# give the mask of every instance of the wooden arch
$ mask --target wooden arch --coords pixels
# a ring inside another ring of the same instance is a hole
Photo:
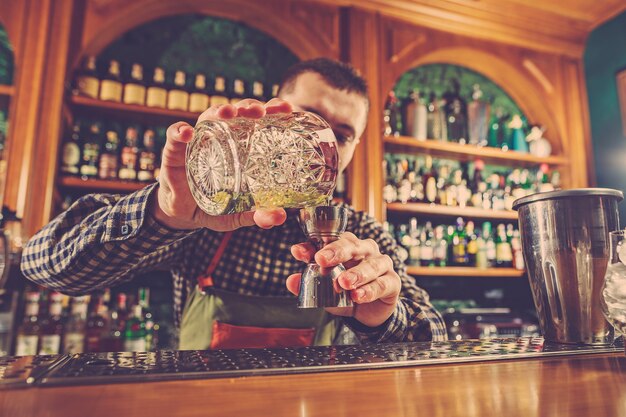
[[[319,56],[339,57],[339,10],[331,6],[310,5],[305,2],[295,5],[290,2],[267,0],[261,2],[254,0],[235,0],[223,1],[189,0],[182,2],[165,2],[161,0],[139,0],[131,2],[124,0],[103,0],[90,2],[85,12],[81,52],[71,60],[73,68],[82,55],[96,55],[103,49],[120,36],[133,28],[150,21],[167,16],[195,13],[225,18],[244,23],[267,34],[282,43],[301,59],[307,59]]]
[[[407,69],[429,64],[449,64],[461,66],[475,71],[487,77],[503,89],[516,103],[532,123],[541,124],[547,128],[547,138],[549,138],[553,148],[553,153],[559,153],[563,151],[562,136],[556,122],[556,116],[551,108],[547,104],[546,96],[551,93],[541,81],[532,77],[532,74],[524,73],[516,66],[498,56],[482,50],[469,47],[448,47],[435,50],[408,62]],[[382,91],[389,91],[402,74],[396,74],[395,78],[388,78],[389,85],[384,85]]]

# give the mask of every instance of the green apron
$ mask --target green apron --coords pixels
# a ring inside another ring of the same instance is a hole
[[[184,309],[181,325],[179,350],[209,349],[213,335],[213,322],[217,321],[237,326],[251,326],[265,328],[285,328],[304,329],[315,328],[314,345],[331,345],[337,331],[337,321],[323,309],[301,309],[297,307],[297,297],[271,297],[242,295],[213,288],[206,289],[202,292],[197,286],[188,299]]]
[[[297,307],[297,297],[287,297],[245,295],[217,289],[213,286],[205,286],[201,289],[199,284],[188,298],[183,311],[180,334],[179,350],[202,350],[210,348],[213,335],[213,329],[215,321],[235,326],[249,326],[268,329],[314,329],[313,345],[331,345],[340,327],[337,319],[322,309],[301,309]],[[211,277],[217,265],[231,235],[226,234],[207,271],[206,277]],[[199,283],[203,279],[205,283],[207,278],[199,278]]]

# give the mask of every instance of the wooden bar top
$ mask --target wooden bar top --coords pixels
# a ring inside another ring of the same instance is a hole
[[[325,416],[462,416],[466,417],[504,416],[508,417],[559,416],[626,416],[626,356],[622,353],[610,354],[593,354],[536,359],[509,360],[474,363],[421,366],[379,370],[180,381],[24,389],[0,391],[0,416],[21,417],[60,416],[68,417],[177,416],[294,416],[304,417]]]

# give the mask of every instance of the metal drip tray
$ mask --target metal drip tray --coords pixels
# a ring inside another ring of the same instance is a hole
[[[23,387],[32,384],[52,368],[53,365],[59,362],[61,355],[43,355],[41,356],[7,357],[0,357],[0,388],[8,388]]]
[[[621,341],[612,346],[587,346],[554,344],[544,343],[543,338],[507,338],[502,339],[360,345],[295,348],[182,351],[95,353],[67,355],[58,357],[45,356],[37,357],[17,357],[0,359],[0,388],[29,385],[49,386],[95,384],[234,377],[240,376],[290,374],[412,366],[431,364],[530,358],[597,353],[624,352]]]
[[[602,347],[546,344],[542,338],[511,339],[473,340],[441,342],[378,344],[374,345],[263,349],[218,350],[212,351],[168,351],[133,353],[101,353],[72,355],[41,378],[40,385],[96,384],[120,382],[193,379],[276,374],[304,373],[423,365],[428,364],[511,359],[579,354],[616,352],[623,351],[623,347],[607,346]]]

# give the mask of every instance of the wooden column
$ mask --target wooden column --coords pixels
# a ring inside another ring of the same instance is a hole
[[[346,21],[348,27],[346,32],[348,37],[346,43],[348,60],[366,79],[369,87],[370,105],[367,127],[356,150],[350,167],[349,178],[349,188],[353,206],[359,210],[364,210],[375,216],[378,220],[383,220],[382,200],[383,180],[381,169],[383,157],[382,128],[382,122],[381,118],[382,110],[380,91],[380,61],[379,49],[380,17],[377,13],[351,8]]]
[[[46,47],[48,39],[48,31],[51,25],[50,12],[52,8],[52,0],[24,0],[23,24],[19,35],[21,39],[20,52],[16,63],[15,92],[12,105],[11,126],[8,154],[7,184],[5,191],[4,205],[17,213],[18,218],[23,218],[28,191],[28,180],[33,163],[32,154],[37,130],[44,69],[46,62]]]
[[[50,26],[47,36],[45,60],[46,64],[42,72],[44,81],[41,90],[39,115],[35,133],[35,145],[33,151],[33,165],[32,174],[25,179],[27,185],[26,202],[24,206],[24,212],[23,231],[29,236],[35,233],[43,224],[47,223],[52,210],[53,198],[60,139],[63,127],[62,118],[63,102],[72,27],[75,0],[64,0],[54,2],[49,14],[54,24]],[[83,17],[79,17],[76,21],[80,21]]]

